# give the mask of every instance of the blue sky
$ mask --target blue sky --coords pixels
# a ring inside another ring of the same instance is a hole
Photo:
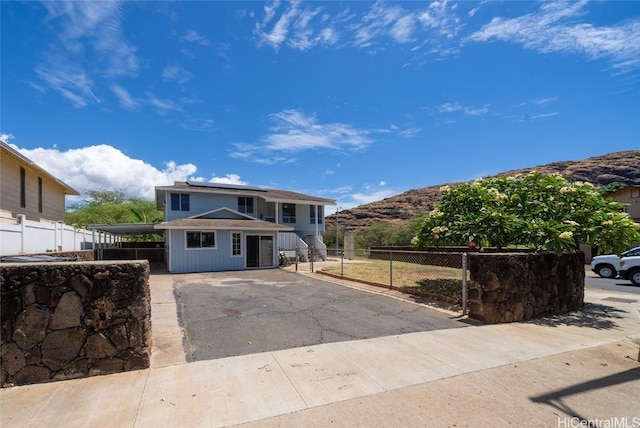
[[[336,199],[340,208],[348,208],[416,188],[476,178],[508,170],[640,148],[640,1],[558,2],[416,2],[85,2],[1,2],[2,41],[0,134],[7,142],[76,189],[120,189],[130,196],[153,197],[153,187],[187,179],[280,188]]]

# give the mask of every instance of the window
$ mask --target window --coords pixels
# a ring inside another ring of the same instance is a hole
[[[231,240],[232,256],[242,256],[242,233],[238,232],[232,232],[231,235]]]
[[[24,168],[20,166],[20,207],[22,208],[26,208],[26,172]]]
[[[38,177],[38,212],[41,213],[43,212],[43,182],[41,177]]]
[[[254,202],[253,198],[249,197],[238,197],[238,211],[242,213],[246,213],[253,214],[254,212]]]
[[[640,189],[631,189],[631,198],[639,198],[640,196]]]
[[[316,224],[316,206],[311,204],[310,209],[310,220],[311,224]],[[323,220],[323,206],[318,206],[318,215],[317,222],[318,224],[322,224]]]
[[[295,204],[283,204],[283,218],[282,222],[285,223],[296,223],[296,208]]]
[[[275,213],[275,203],[273,202],[267,202],[265,206],[265,215],[264,219],[265,221],[274,223],[276,222]]]
[[[171,193],[171,211],[189,211],[189,194]]]
[[[186,231],[186,248],[215,248],[215,232]]]

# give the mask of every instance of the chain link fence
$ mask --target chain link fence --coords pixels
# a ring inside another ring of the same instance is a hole
[[[437,252],[433,251],[421,251],[386,249],[356,249],[338,254],[339,262],[329,266],[322,267],[322,271],[341,278],[354,280],[375,285],[388,287],[419,296],[423,296],[443,300],[466,308],[466,284],[470,277],[466,265],[466,252],[456,251]]]

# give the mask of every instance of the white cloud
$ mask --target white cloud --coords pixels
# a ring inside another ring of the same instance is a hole
[[[324,18],[320,17],[322,28],[315,28],[311,21],[320,14],[322,8],[318,7],[308,8],[302,7],[299,2],[287,3],[284,11],[272,26],[268,28],[277,12],[281,2],[274,2],[273,4],[264,6],[265,16],[261,22],[256,23],[254,33],[258,38],[258,46],[267,45],[277,50],[283,45],[300,50],[307,50],[316,45],[331,45],[337,43],[338,35],[332,27],[327,27]]]
[[[379,1],[371,4],[360,16],[346,9],[334,14],[324,11],[331,6],[317,7],[309,3],[297,2],[289,3],[275,2],[264,6],[264,16],[255,23],[254,33],[257,37],[258,46],[269,46],[277,50],[284,46],[300,50],[307,50],[317,46],[332,46],[342,48],[349,46],[365,49],[372,54],[385,49],[384,45],[390,41],[396,44],[406,44],[418,41],[421,46],[439,44],[438,39],[448,40],[459,32],[461,27],[460,20],[455,13],[455,5],[451,5],[448,1],[434,2],[422,10],[408,10],[396,4],[392,5]],[[438,47],[438,52],[444,51]]]
[[[489,111],[490,104],[486,104],[482,107],[476,108],[468,106],[463,109],[464,113],[469,115],[476,116],[487,114]]]
[[[181,66],[179,65],[169,65],[164,68],[162,75],[163,79],[169,81],[176,81],[181,84],[186,83],[192,79],[193,74]]]
[[[587,14],[584,10],[588,2],[582,0],[576,2],[558,1],[542,3],[538,11],[509,19],[497,17],[466,39],[472,42],[484,42],[494,40],[499,40],[518,43],[527,48],[543,53],[561,52],[585,55],[591,59],[610,59],[614,68],[628,70],[640,68],[640,18],[631,19],[617,25],[597,27],[590,23],[580,22],[580,18]]]
[[[12,134],[8,133],[0,133],[0,140],[6,143],[15,138]]]
[[[379,186],[383,187],[387,184],[386,181],[380,181],[379,184]]]
[[[94,82],[81,67],[68,63],[64,63],[57,59],[53,59],[45,65],[36,66],[35,73],[52,89],[57,92],[62,96],[72,102],[75,107],[80,108],[85,106],[92,102],[99,102],[93,91]]]
[[[422,131],[422,128],[413,127],[411,128],[403,129],[398,132],[398,135],[403,138],[409,138],[413,137],[418,134]]]
[[[95,80],[123,76],[136,76],[140,63],[135,48],[124,39],[121,19],[122,15],[121,10],[122,3],[117,1],[103,2],[79,2],[42,2],[49,14],[46,21],[55,35],[48,48],[44,53],[41,61],[35,68],[36,73],[48,87],[69,100],[78,108],[100,101],[94,93]]]
[[[197,168],[194,164],[190,163],[180,165],[173,161],[166,162],[163,169],[159,169],[141,160],[130,158],[115,147],[108,145],[96,145],[63,151],[53,148],[22,149],[15,145],[11,144],[15,149],[64,182],[82,193],[91,190],[101,189],[108,190],[123,190],[128,197],[139,197],[152,200],[155,196],[154,191],[155,186],[173,184],[174,181],[206,181],[203,177],[196,176]],[[239,175],[230,173],[222,176],[214,176],[207,181],[233,184],[246,184]]]
[[[111,89],[118,99],[120,106],[128,110],[134,111],[146,106],[154,108],[158,115],[165,115],[173,111],[182,111],[182,107],[177,103],[170,99],[163,99],[156,96],[155,94],[148,92],[142,97],[133,97],[126,89],[119,85],[111,85],[110,89]],[[213,123],[203,122],[195,122],[201,126],[200,130],[208,128]],[[186,126],[188,130],[193,128]],[[193,122],[192,119],[189,123]]]
[[[448,113],[460,111],[463,107],[457,102],[453,103],[446,103],[441,105],[437,108],[439,112],[444,113]]]
[[[376,132],[382,132],[387,130],[377,130],[359,129],[347,124],[339,123],[319,123],[315,116],[309,116],[298,110],[290,109],[269,115],[274,123],[270,132],[262,137],[260,143],[234,143],[235,150],[230,156],[236,158],[250,160],[254,162],[267,164],[284,163],[294,163],[296,159],[283,155],[308,150],[316,150],[320,149],[342,151],[350,151],[363,149],[373,142],[369,135]]]
[[[521,116],[518,120],[518,122],[528,122],[553,117],[559,114],[558,112],[551,112],[549,113],[543,113],[533,114],[527,113]]]
[[[383,189],[365,193],[354,193],[350,195],[348,200],[341,201],[341,205],[346,206],[351,206],[351,207],[369,203],[372,202],[379,201],[394,195],[395,194],[393,190]]]
[[[395,40],[399,43],[407,43],[413,41],[413,35],[415,31],[416,27],[416,21],[413,15],[405,15],[397,20],[390,29],[390,33],[394,40]]]
[[[215,176],[208,181],[212,183],[217,183],[237,185],[245,185],[249,184],[246,181],[242,180],[240,176],[236,174],[225,174],[227,175],[221,177]]]
[[[481,107],[465,106],[461,105],[458,101],[451,103],[445,103],[440,105],[436,107],[436,111],[443,113],[447,113],[462,112],[468,115],[477,116],[487,114],[490,110],[490,105],[486,104]]]
[[[111,89],[118,99],[121,106],[122,107],[129,110],[135,110],[139,107],[140,103],[138,100],[133,99],[127,90],[119,85],[112,85]]]
[[[211,43],[205,36],[201,35],[195,30],[188,30],[180,39],[180,41],[183,42],[198,44],[202,46],[207,46]]]
[[[540,98],[533,100],[534,104],[539,105],[547,104],[553,102],[557,101],[559,99],[556,97],[549,97],[545,98]]]

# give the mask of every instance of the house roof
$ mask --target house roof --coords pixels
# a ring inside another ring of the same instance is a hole
[[[25,156],[23,155],[4,141],[0,139],[0,147],[5,150],[10,154],[18,159],[22,162],[37,170],[44,176],[56,182],[63,187],[65,194],[70,195],[79,195],[80,193],[57,178],[47,171]]]
[[[605,197],[608,197],[613,198],[618,195],[625,192],[629,191],[631,189],[639,189],[640,187],[639,185],[628,185],[626,186],[611,192],[604,194]]]
[[[317,197],[291,191],[245,186],[229,185],[216,183],[196,182],[182,182],[176,181],[173,186],[156,186],[156,200],[158,204],[164,199],[161,194],[162,191],[184,192],[185,191],[199,193],[226,194],[242,196],[256,196],[262,198],[268,202],[291,203],[300,203],[324,205],[337,205],[336,200],[327,198]]]
[[[103,232],[107,232],[116,235],[143,235],[156,234],[158,233],[154,226],[157,223],[124,223],[120,224],[92,224],[88,226],[90,229]]]
[[[241,231],[248,230],[261,230],[280,231],[285,232],[294,230],[293,227],[252,219],[215,219],[193,218],[184,218],[160,223],[153,226],[157,230],[176,229],[217,230],[237,230]]]

